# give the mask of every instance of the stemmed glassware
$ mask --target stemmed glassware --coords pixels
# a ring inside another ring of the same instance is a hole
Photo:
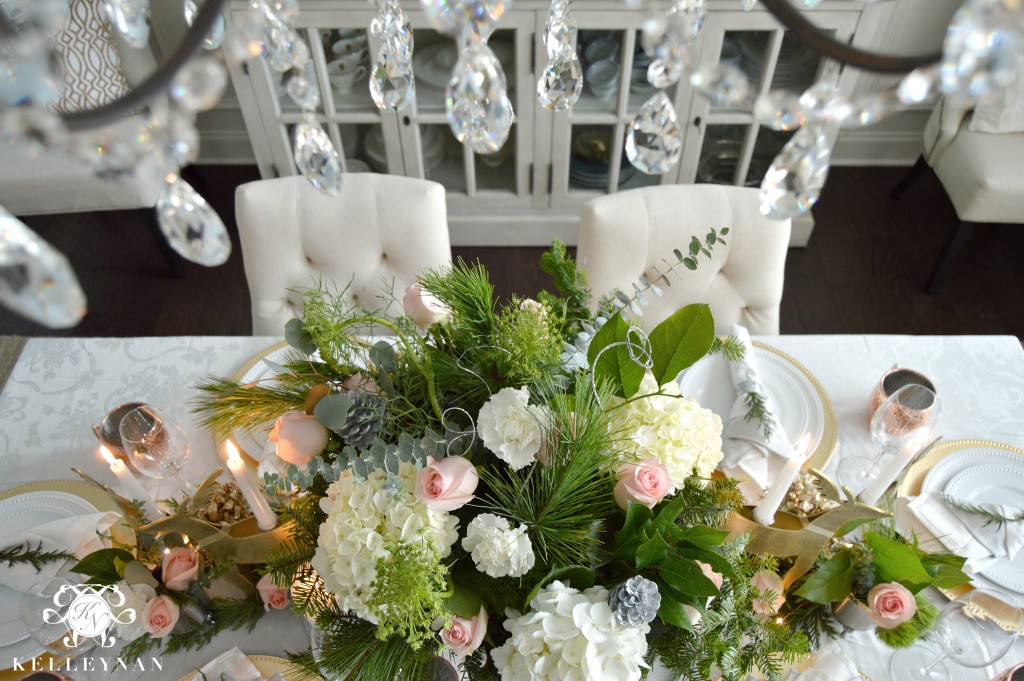
[[[182,428],[162,410],[151,405],[142,405],[132,410],[122,418],[119,430],[125,452],[130,455],[137,470],[149,477],[158,479],[173,478],[187,495],[192,493],[191,486],[182,478],[180,473],[189,455],[190,448],[188,440]]]
[[[884,456],[897,454],[912,438],[916,438],[925,426],[933,428],[941,410],[937,394],[927,387],[915,384],[910,384],[902,387],[887,398],[873,414],[870,424],[870,433],[878,448],[873,457],[861,456],[847,457],[840,462],[838,469],[840,482],[859,493],[877,473],[877,466]]]
[[[908,681],[918,679],[943,681],[959,678],[955,667],[983,668],[1001,659],[1011,648],[1024,627],[1024,615],[1019,604],[1007,594],[995,590],[975,589],[946,605],[940,613],[930,638],[937,642],[938,650],[920,645],[897,652],[890,664],[890,678]]]

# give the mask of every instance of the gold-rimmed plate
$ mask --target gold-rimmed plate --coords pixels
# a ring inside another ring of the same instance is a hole
[[[284,658],[266,655],[246,655],[247,659],[254,665],[261,675],[265,678],[278,673],[287,678],[291,675],[297,675],[301,670],[289,660]],[[177,681],[193,681],[198,672],[194,671],[181,677]],[[304,678],[314,681],[322,677],[316,677],[304,676]]]
[[[815,447],[804,467],[824,470],[834,451],[837,439],[837,421],[831,401],[821,384],[809,370],[791,356],[765,343],[754,341],[754,352],[761,376],[761,381],[776,407],[777,417],[789,438],[794,443],[806,432],[812,436]],[[736,398],[727,360],[722,355],[711,355],[701,359],[682,373],[678,383],[682,392],[727,421]]]
[[[288,345],[287,341],[280,341],[258,353],[247,361],[232,375],[233,379],[244,385],[269,379],[279,373],[263,360],[279,364],[283,363],[289,356],[298,354],[297,350]],[[252,431],[237,431],[232,434],[232,438],[240,450],[257,462],[262,460],[271,424],[267,423],[266,427]],[[223,446],[223,440],[218,439],[217,445],[220,450]]]

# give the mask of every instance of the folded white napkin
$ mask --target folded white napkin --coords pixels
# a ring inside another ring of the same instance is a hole
[[[0,547],[9,547],[29,543],[34,547],[41,544],[44,551],[60,550],[72,552],[81,560],[85,555],[105,547],[100,534],[108,534],[111,526],[120,520],[121,516],[115,512],[102,512],[55,520],[32,529],[11,534],[0,538]],[[30,564],[15,564],[0,571],[0,583],[23,594],[34,584],[56,575],[64,563],[58,561],[44,564],[38,573]]]
[[[234,647],[215,658],[202,667],[192,681],[242,681],[264,681],[263,677],[253,664],[239,648]]]
[[[748,330],[740,324],[734,324],[731,334],[743,344],[745,352],[742,360],[729,363],[730,372],[737,396],[723,431],[723,460],[720,468],[731,477],[741,480],[740,487],[748,504],[756,504],[760,499],[763,491],[778,474],[787,459],[795,455],[794,449],[780,422],[775,417],[775,424],[770,438],[765,438],[761,422],[755,419],[745,420],[749,410],[746,399],[748,393],[757,392],[763,396],[767,411],[777,417],[774,404],[762,385],[753,346]]]
[[[820,648],[815,655],[813,665],[796,677],[795,681],[847,681],[857,676],[858,669],[855,663],[837,642],[832,642]]]
[[[994,523],[986,524],[986,519],[979,515],[959,510],[948,505],[942,493],[932,492],[917,497],[908,503],[908,507],[920,522],[949,550],[968,559],[963,569],[969,573],[980,572],[998,560],[1015,558],[1024,546],[1024,532],[1019,522],[1008,522],[999,527]],[[1020,510],[997,504],[979,504],[987,510],[1004,517],[1018,517]]]

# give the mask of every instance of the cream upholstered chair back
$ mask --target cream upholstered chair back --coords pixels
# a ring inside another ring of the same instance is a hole
[[[320,278],[341,290],[346,287],[351,300],[370,309],[386,307],[390,290],[400,305],[403,291],[424,269],[449,264],[451,260],[444,187],[434,182],[388,175],[357,173],[345,175],[339,195],[330,197],[316,190],[301,175],[244,184],[236,190],[236,216],[251,299],[254,335],[282,335],[288,320],[301,316],[302,290],[314,286]]]
[[[711,228],[729,228],[725,246],[715,246],[710,261],[701,254],[696,272],[679,265],[671,275],[671,287],[662,286],[663,298],[647,294],[649,303],[640,322],[649,330],[683,305],[698,302],[710,304],[718,332],[728,332],[734,322],[743,324],[754,334],[770,335],[779,334],[779,310],[783,287],[785,261],[791,227],[790,220],[774,221],[760,214],[757,189],[706,185],[666,185],[630,190],[595,199],[584,206],[577,256],[578,263],[587,271],[589,283],[594,294],[593,307],[601,295],[617,288],[632,294],[632,284],[642,276],[655,277],[653,266],[677,262],[672,250],[686,251],[693,235],[703,240]]]

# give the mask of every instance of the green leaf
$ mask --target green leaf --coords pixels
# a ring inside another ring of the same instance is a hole
[[[554,581],[559,581],[570,584],[576,589],[585,589],[593,586],[595,579],[594,573],[586,567],[579,565],[572,565],[566,567],[552,568],[544,578],[537,582],[527,595],[524,602],[523,611],[528,611],[530,602],[538,595],[540,589]]]
[[[670,502],[661,506],[653,521],[652,530],[667,536],[671,527],[674,527],[676,520],[684,508],[687,500],[683,495],[678,495]]]
[[[289,345],[307,355],[311,355],[316,352],[317,348],[312,337],[306,329],[304,322],[300,319],[292,319],[287,322],[285,329],[285,338]]]
[[[369,357],[371,362],[384,371],[396,371],[398,367],[397,362],[397,356],[393,347],[388,341],[379,341],[369,350]]]
[[[682,370],[690,366],[708,352],[714,339],[714,323],[709,306],[702,304],[693,304],[684,307],[673,314],[657,326],[650,334],[654,366],[653,370],[654,376],[659,386],[675,379]]]
[[[123,572],[124,579],[129,585],[140,584],[145,584],[155,589],[160,585],[148,568],[141,561],[133,560],[127,563]]]
[[[735,580],[739,578],[732,565],[724,556],[714,551],[689,548],[677,548],[676,550],[679,555],[708,564],[712,569],[728,579]]]
[[[838,536],[844,536],[861,526],[868,523],[875,522],[878,518],[867,517],[865,518],[860,518],[849,521],[836,530],[835,534]]]
[[[130,552],[115,548],[109,548],[90,553],[71,569],[71,571],[89,576],[91,582],[101,584],[113,584],[120,580],[123,576],[117,572],[115,561],[119,559],[127,563],[133,561],[134,557]]]
[[[720,595],[719,591],[711,580],[706,576],[694,560],[685,557],[675,552],[671,552],[669,557],[660,563],[658,569],[658,574],[667,583],[681,593],[704,597],[711,597]]]
[[[341,429],[346,423],[349,410],[354,403],[354,399],[339,393],[331,393],[320,400],[314,408],[314,415],[320,424],[332,430]]]
[[[452,595],[445,600],[444,604],[448,611],[459,617],[466,619],[471,619],[477,615],[482,604],[481,598],[475,591],[455,583]]]
[[[615,537],[616,543],[620,545],[632,538],[638,535],[649,525],[652,516],[652,512],[647,506],[630,501],[628,502],[624,525],[620,530],[615,533]]]
[[[718,232],[722,235],[726,235],[730,232],[728,227],[724,227]]]
[[[693,626],[690,621],[689,617],[683,606],[684,604],[677,601],[672,598],[667,589],[661,589],[661,601],[658,613],[659,618],[664,622],[684,629],[688,631],[693,631]]]
[[[612,385],[614,394],[620,397],[629,398],[637,392],[646,369],[631,358],[628,348],[624,345],[606,348],[614,343],[623,343],[627,341],[627,333],[630,325],[623,319],[621,313],[617,313],[598,330],[591,342],[588,352],[588,360],[593,368],[595,379],[608,381]]]
[[[951,589],[972,581],[972,578],[962,571],[962,567],[966,560],[962,557],[950,554],[931,554],[920,557],[924,568],[933,578],[935,586],[944,589]]]
[[[689,252],[691,256],[696,256],[699,252],[701,248],[701,244],[699,240],[695,237],[691,237],[691,241],[689,245]]]
[[[853,561],[850,553],[845,550],[836,554],[815,571],[805,582],[796,593],[800,596],[812,602],[824,605],[841,601],[850,596],[854,571]]]
[[[645,531],[641,531],[639,535],[633,536],[624,542],[619,544],[613,556],[614,559],[627,561],[634,557],[639,547],[648,541],[650,537]]]
[[[708,549],[712,547],[721,545],[729,536],[729,532],[706,526],[700,525],[688,528],[684,528],[678,540],[687,542],[699,548]]]
[[[661,562],[667,558],[668,554],[669,546],[659,533],[655,532],[649,540],[638,547],[635,556],[635,564],[637,570],[642,570],[647,567]]]
[[[877,572],[877,578],[876,583],[889,582],[899,582],[914,594],[934,582],[933,577],[924,568],[918,554],[901,542],[891,540],[876,532],[866,532],[863,539],[874,552],[874,562]]]

